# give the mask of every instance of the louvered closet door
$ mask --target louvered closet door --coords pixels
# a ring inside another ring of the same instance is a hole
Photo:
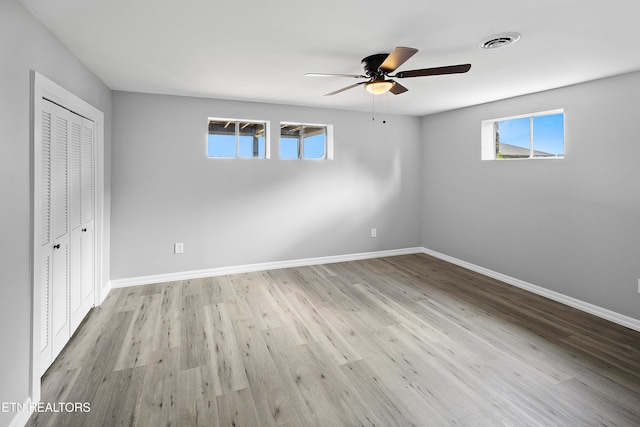
[[[40,375],[44,373],[68,341],[70,337],[94,303],[94,140],[94,123],[49,102],[45,102],[42,119],[41,168],[41,251],[40,263],[41,319],[40,354],[41,370]]]
[[[54,105],[52,113],[52,141],[51,196],[52,216],[51,220],[53,235],[51,295],[49,313],[52,331],[52,359],[54,359],[67,342],[70,336],[70,314],[69,305],[70,283],[70,216],[69,201],[70,167],[70,146],[69,142],[72,137],[73,127],[77,121],[76,116],[65,110]]]
[[[94,125],[92,121],[82,118],[78,124],[74,123],[71,141],[71,220],[71,292],[70,296],[71,316],[71,328],[72,334],[94,304],[94,299],[94,159]]]
[[[52,177],[53,157],[52,148],[53,116],[51,111],[43,111],[42,116],[41,166],[41,179],[39,184],[41,188],[40,237],[39,241],[41,246],[39,263],[40,267],[40,305],[41,309],[40,316],[41,320],[40,337],[40,361],[41,375],[50,366],[52,360],[52,347],[51,338],[52,332],[50,315],[51,306],[53,256],[53,241],[51,225],[52,211]]]

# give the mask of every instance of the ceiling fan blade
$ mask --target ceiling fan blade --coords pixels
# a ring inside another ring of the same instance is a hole
[[[380,66],[379,69],[387,73],[395,71],[399,67],[410,58],[418,52],[418,49],[406,47],[396,47],[387,57]]]
[[[340,89],[326,94],[323,96],[331,96],[342,92],[353,88],[366,83],[368,82],[360,82]]]
[[[460,65],[448,66],[404,71],[398,73],[391,77],[398,78],[418,77],[425,76],[440,75],[447,74],[466,73],[471,68],[471,64],[462,64]]]
[[[407,91],[408,91],[408,89],[400,84],[396,82],[395,82],[394,86],[388,91],[392,93],[392,94],[397,95],[401,94]]]
[[[361,78],[366,78],[368,77],[362,75],[344,74],[319,73],[305,73],[304,76],[317,77],[340,77]]]

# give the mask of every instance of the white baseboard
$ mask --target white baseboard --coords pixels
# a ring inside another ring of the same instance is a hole
[[[458,259],[423,247],[423,253],[443,260],[470,270],[542,296],[610,321],[634,330],[640,331],[640,320],[629,317],[618,313],[574,298],[509,276]]]
[[[23,427],[28,421],[33,412],[31,409],[31,400],[29,397],[23,404],[23,408],[28,409],[24,411],[17,411],[14,417],[9,424],[9,427]]]
[[[185,280],[232,274],[279,269],[333,263],[359,260],[392,256],[422,253],[423,248],[419,247],[342,255],[311,258],[243,265],[180,272],[112,280],[109,283],[109,288],[117,288],[140,285]]]

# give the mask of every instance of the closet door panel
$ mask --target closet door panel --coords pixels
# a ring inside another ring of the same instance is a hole
[[[70,166],[69,195],[70,203],[69,207],[70,215],[70,293],[69,298],[71,319],[70,328],[70,334],[73,334],[79,323],[78,318],[82,300],[81,293],[82,280],[81,273],[81,228],[82,224],[81,217],[81,188],[82,184],[81,179],[81,167],[82,127],[82,118],[74,115],[70,124],[69,154]]]
[[[72,146],[71,165],[73,180],[71,187],[72,195],[71,199],[72,219],[72,257],[71,261],[72,269],[71,316],[71,332],[72,334],[94,304],[94,269],[93,265],[94,261],[94,177],[93,166],[94,144],[93,123],[89,120],[79,118],[77,139],[72,136]]]
[[[40,197],[41,205],[39,222],[40,226],[40,236],[39,243],[41,247],[39,260],[40,282],[40,317],[41,321],[40,336],[40,374],[41,376],[52,362],[51,330],[50,313],[52,257],[51,220],[51,188],[52,184],[51,180],[52,158],[51,152],[52,148],[52,114],[48,111],[43,111],[41,122],[42,137],[40,149]]]
[[[95,159],[95,130],[93,121],[83,119],[82,146],[81,179],[81,190],[82,194],[81,201],[82,235],[81,233],[81,271],[82,283],[81,287],[82,303],[82,308],[81,310],[83,318],[94,305],[95,296],[94,292],[95,286]]]
[[[69,321],[69,306],[70,278],[69,269],[70,247],[69,218],[69,184],[70,176],[69,163],[70,113],[60,108],[55,108],[53,116],[52,149],[52,195],[51,199],[53,216],[52,221],[53,238],[52,289],[50,304],[50,311],[52,331],[52,359],[54,359],[67,342],[70,336]]]

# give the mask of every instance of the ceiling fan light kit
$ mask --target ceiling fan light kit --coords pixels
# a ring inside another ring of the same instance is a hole
[[[398,95],[409,90],[391,78],[395,78],[399,79],[403,78],[418,77],[448,74],[466,73],[471,68],[471,64],[467,64],[430,68],[419,69],[400,72],[393,74],[392,73],[414,55],[418,52],[418,49],[407,47],[397,47],[389,54],[375,54],[366,57],[361,61],[365,71],[365,75],[338,74],[316,73],[308,73],[304,76],[324,77],[327,76],[356,78],[359,79],[367,79],[367,81],[359,82],[326,94],[325,96],[331,96],[361,85],[364,85],[365,90],[375,95],[379,95],[388,92]]]
[[[370,93],[376,95],[384,94],[394,87],[396,83],[390,80],[375,80],[365,84],[364,88]]]

